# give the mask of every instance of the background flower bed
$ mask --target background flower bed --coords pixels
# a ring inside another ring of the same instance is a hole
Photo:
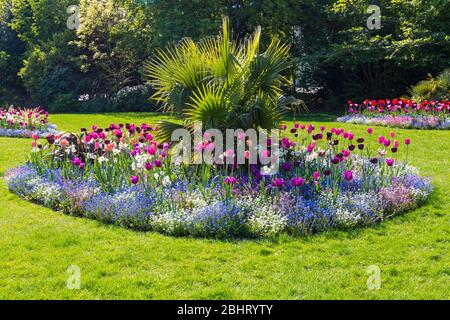
[[[450,124],[449,112],[450,108],[450,101],[446,100],[437,101],[435,100],[425,100],[419,103],[412,100],[400,99],[396,99],[388,100],[366,100],[360,104],[348,101],[348,114],[337,119],[338,122],[371,125],[378,125],[392,127],[408,128],[427,129],[450,129]]]
[[[283,138],[281,144],[282,171],[278,176],[265,179],[254,173],[250,176],[235,171],[236,178],[230,177],[228,169],[210,172],[210,167],[195,170],[173,167],[167,159],[168,145],[155,143],[149,126],[119,125],[112,124],[104,130],[93,125],[92,132],[84,129],[78,143],[70,142],[68,136],[47,137],[49,144],[44,146],[35,141],[30,164],[10,171],[6,176],[11,191],[25,198],[74,215],[80,215],[141,230],[150,230],[176,235],[187,235],[213,237],[260,237],[273,236],[285,231],[296,234],[309,234],[332,228],[345,228],[372,224],[392,215],[416,208],[424,202],[432,190],[429,181],[421,179],[413,169],[387,156],[387,151],[395,157],[400,143],[381,136],[377,139],[381,149],[371,157],[362,137],[355,140],[353,132],[332,128],[328,133],[323,126],[316,132],[314,126],[295,125],[290,131],[296,138]],[[340,151],[339,142],[350,145]],[[391,139],[395,139],[395,132],[390,132]],[[302,142],[297,150],[295,141]],[[369,129],[367,134],[371,136],[374,130]],[[411,141],[405,138],[406,148]],[[310,144],[304,147],[305,140]]]
[[[49,134],[57,134],[56,125],[48,123],[48,112],[39,108],[30,109],[10,107],[6,109],[0,108],[0,136],[31,138],[34,134],[38,137],[45,137]]]

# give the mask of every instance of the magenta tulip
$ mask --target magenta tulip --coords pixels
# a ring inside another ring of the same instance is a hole
[[[351,181],[353,179],[353,175],[352,171],[349,170],[344,172],[344,177],[347,181]]]
[[[135,185],[139,182],[139,177],[137,176],[131,176],[131,177],[130,179],[132,184]]]
[[[305,181],[303,178],[293,178],[291,181],[293,186],[298,187],[303,185]]]

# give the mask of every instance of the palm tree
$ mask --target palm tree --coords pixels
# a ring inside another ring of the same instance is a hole
[[[257,28],[252,36],[241,42],[232,41],[230,31],[228,18],[224,18],[222,33],[216,37],[207,37],[197,43],[190,39],[183,39],[179,44],[157,52],[156,57],[145,64],[148,82],[155,90],[154,99],[162,103],[162,111],[180,116],[183,120],[183,126],[189,128],[196,121],[201,121],[204,127],[221,129],[234,128],[248,129],[253,128],[271,129],[278,126],[291,100],[283,95],[281,87],[290,84],[290,80],[282,76],[289,67],[289,46],[274,37],[264,52],[260,52],[261,27]],[[160,123],[162,135],[161,139],[170,137],[171,131],[181,125],[170,122]]]

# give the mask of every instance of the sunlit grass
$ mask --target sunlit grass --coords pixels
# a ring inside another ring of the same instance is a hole
[[[153,233],[140,233],[86,219],[71,217],[27,202],[8,192],[3,181],[0,185],[1,206],[0,214],[0,299],[81,299],[85,298],[96,299],[287,299],[382,299],[423,298],[448,299],[450,290],[450,261],[448,253],[450,235],[448,186],[449,182],[450,131],[396,130],[399,140],[411,137],[410,163],[419,168],[422,175],[432,176],[436,191],[428,205],[373,227],[345,232],[330,232],[314,236],[297,238],[282,236],[274,240],[250,241],[221,241],[171,237]],[[57,124],[60,130],[75,131],[93,124],[102,126],[120,122],[152,123],[166,117],[153,114],[124,113],[95,115],[50,115],[50,121]],[[31,140],[0,137],[0,173],[23,162],[29,151]],[[356,135],[365,134],[367,126],[332,124],[333,116],[324,114],[320,116],[307,116],[318,125],[352,128]],[[370,264],[381,267],[382,286],[380,290],[368,290],[366,269]],[[66,288],[67,267],[74,264],[81,268],[81,290],[70,290]],[[390,129],[374,127],[375,135],[387,135]]]

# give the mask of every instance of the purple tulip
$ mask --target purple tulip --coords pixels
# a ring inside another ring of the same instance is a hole
[[[229,176],[228,176],[224,179],[224,183],[227,185],[234,185],[238,183],[238,181],[235,177]]]
[[[344,177],[347,181],[351,181],[353,179],[353,175],[352,171],[349,170],[344,172]]]
[[[135,185],[139,182],[139,177],[137,176],[131,176],[131,177],[130,179],[132,184]]]
[[[287,162],[285,162],[285,164],[284,162],[282,166],[283,170],[284,170],[288,172],[291,171],[292,167],[291,163]]]
[[[72,164],[76,166],[80,166],[80,165],[82,162],[80,158],[76,157],[71,160]]]
[[[49,133],[46,137],[47,140],[49,144],[54,144],[55,140],[54,136],[53,135]]]
[[[306,181],[302,178],[293,178],[291,181],[293,186],[297,187],[302,186],[305,182]]]
[[[392,167],[394,163],[394,160],[390,158],[388,158],[385,160],[387,165],[390,167]]]
[[[277,178],[273,180],[272,183],[272,184],[274,187],[278,187],[279,188],[283,186],[285,182],[283,178]]]

